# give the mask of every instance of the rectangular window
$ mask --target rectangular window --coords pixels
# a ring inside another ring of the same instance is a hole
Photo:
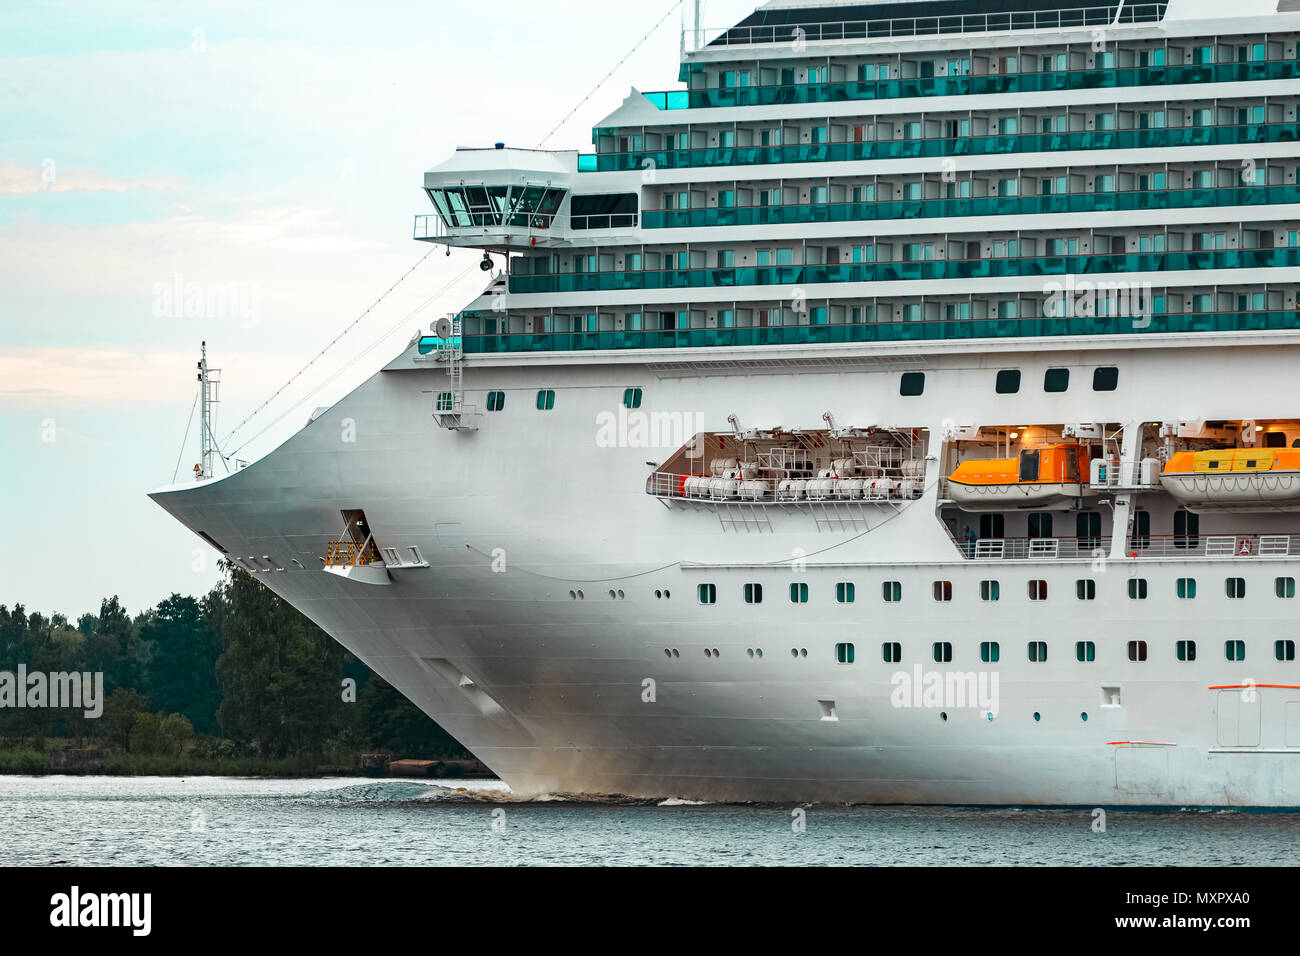
[[[1180,640],[1176,642],[1176,653],[1177,659],[1181,662],[1191,662],[1196,660],[1196,643],[1192,640]]]
[[[1288,639],[1275,640],[1275,656],[1278,661],[1294,661],[1296,648],[1294,640]]]
[[[1275,579],[1275,593],[1278,598],[1283,599],[1291,599],[1295,597],[1296,589],[1295,577],[1279,577]]]
[[[1037,512],[1028,514],[1028,538],[1051,538],[1053,534],[1053,527],[1052,514],[1047,512]]]
[[[982,601],[998,601],[1000,597],[1000,583],[996,580],[984,580],[980,582],[980,593]]]
[[[1000,659],[1000,644],[997,642],[987,642],[981,642],[980,649],[981,661],[985,663],[997,663]]]
[[[1136,640],[1127,642],[1128,655],[1128,659],[1133,662],[1143,662],[1147,660],[1148,647],[1146,641]]]
[[[1043,601],[1047,599],[1047,582],[1044,580],[1032,580],[1028,582],[1028,593],[1030,601]]]
[[[490,412],[496,412],[500,411],[504,408],[505,400],[505,391],[489,391],[487,398],[487,410]]]
[[[884,601],[890,603],[901,602],[901,582],[893,581],[887,581],[882,583],[882,596]]]
[[[855,647],[853,643],[837,643],[835,647],[836,653],[836,662],[842,664],[850,664],[854,663],[855,657]]]
[[[949,663],[952,659],[952,646],[951,642],[934,642],[932,646],[932,652],[934,661],[938,663]]]
[[[995,392],[999,394],[1011,394],[1018,393],[1020,387],[1021,373],[1018,369],[999,370],[996,377]]]
[[[1148,583],[1146,579],[1139,578],[1131,579],[1127,582],[1128,594],[1129,598],[1135,600],[1145,600],[1148,595]]]
[[[855,585],[850,582],[841,582],[836,584],[836,602],[842,604],[853,603],[855,599]]]
[[[947,602],[952,600],[953,590],[951,581],[934,581],[933,588],[934,600],[940,602]]]
[[[1136,510],[1133,515],[1133,532],[1132,545],[1134,549],[1144,549],[1150,546],[1150,512],[1143,510]]]
[[[1197,588],[1196,579],[1184,577],[1177,579],[1177,594],[1178,598],[1188,600],[1196,598],[1196,590]]]
[[[1078,540],[1078,547],[1084,550],[1097,548],[1101,547],[1101,513],[1090,511],[1081,511],[1076,516],[1076,536]]]
[[[1196,548],[1199,543],[1199,515],[1183,509],[1177,509],[1174,514],[1174,542],[1175,548],[1180,549]]]
[[[1095,642],[1091,641],[1078,641],[1075,646],[1076,650],[1076,660],[1080,662],[1094,662],[1096,653]]]
[[[1225,584],[1226,595],[1230,599],[1240,599],[1245,597],[1246,583],[1244,579],[1239,577],[1231,577],[1226,579]]]
[[[550,389],[538,390],[537,397],[536,406],[538,410],[548,411],[554,409],[555,397],[555,391]]]
[[[1225,656],[1227,661],[1234,662],[1245,661],[1245,648],[1244,641],[1240,640],[1229,640],[1225,642]]]
[[[1044,381],[1044,391],[1050,393],[1058,393],[1067,391],[1069,383],[1069,369],[1065,368],[1055,368],[1046,370]]]
[[[1046,642],[1040,641],[1032,641],[1027,644],[1028,657],[1029,661],[1037,663],[1046,662],[1047,658],[1047,646]]]
[[[921,372],[907,372],[902,374],[900,382],[900,396],[911,397],[919,396],[924,392],[925,378],[925,373]]]
[[[1117,389],[1118,377],[1118,367],[1100,367],[1094,370],[1093,381],[1093,391],[1113,391]]]
[[[1096,581],[1092,579],[1078,579],[1076,582],[1076,595],[1079,600],[1090,601],[1096,599]]]
[[[901,662],[901,645],[897,642],[884,642],[882,645],[882,658],[885,663],[897,663]]]
[[[761,583],[748,583],[744,585],[744,599],[746,604],[761,604],[763,596]]]
[[[790,602],[798,604],[807,603],[809,598],[809,586],[805,583],[791,583],[789,586]]]
[[[716,603],[716,585],[712,583],[698,584],[698,599],[701,604],[711,605]]]
[[[437,411],[451,411],[453,408],[453,392],[442,392],[438,394],[437,403]]]
[[[624,391],[623,403],[625,408],[632,409],[639,408],[641,405],[643,393],[641,388],[629,388]]]

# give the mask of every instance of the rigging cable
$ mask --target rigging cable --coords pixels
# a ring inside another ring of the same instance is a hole
[[[178,456],[173,476],[172,483],[175,484],[179,471],[179,465],[183,456],[188,437],[197,405],[201,387],[199,391],[196,391],[195,398],[190,411],[184,436]]]
[[[265,401],[239,423],[226,435],[224,442],[229,443],[231,439],[244,425],[268,406],[278,396],[305,372],[343,337],[359,323],[430,256],[436,247],[432,247],[418,261],[364,311],[337,335],[301,369],[296,373]]]
[[[540,149],[603,85],[659,28],[681,5],[685,0],[676,0],[666,13],[596,85],[537,145],[535,149]]]

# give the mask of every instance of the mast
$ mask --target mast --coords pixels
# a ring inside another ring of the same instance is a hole
[[[213,408],[219,401],[220,369],[209,369],[206,357],[206,342],[202,341],[201,360],[197,364],[201,395],[200,463],[194,467],[196,480],[204,480],[215,476],[213,464],[214,455],[220,458],[220,451],[212,431]]]

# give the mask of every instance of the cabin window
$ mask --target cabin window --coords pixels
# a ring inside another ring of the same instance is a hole
[[[505,391],[489,391],[487,398],[487,410],[490,412],[497,412],[503,410],[505,402]]]
[[[1146,579],[1142,578],[1134,578],[1127,581],[1128,598],[1135,600],[1143,600],[1147,599],[1148,593],[1148,583]]]
[[[855,599],[855,585],[850,582],[841,582],[836,584],[836,602],[842,604],[853,603]]]
[[[1017,369],[999,370],[996,377],[995,390],[997,394],[1013,394],[1019,392],[1021,379],[1021,372]]]
[[[1245,597],[1246,585],[1244,578],[1236,577],[1226,578],[1225,585],[1226,594],[1229,599],[1240,599]]]
[[[1278,661],[1295,661],[1295,641],[1288,639],[1275,640],[1275,656]]]
[[[980,649],[981,661],[985,663],[997,663],[1000,659],[1000,646],[998,642],[987,642],[981,642]]]
[[[1044,381],[1044,391],[1050,393],[1058,393],[1067,391],[1069,383],[1069,368],[1055,368],[1046,370]]]
[[[1245,661],[1245,648],[1244,641],[1240,640],[1229,640],[1225,642],[1225,656],[1227,661],[1234,662]]]
[[[1118,367],[1100,367],[1094,370],[1093,381],[1093,391],[1112,391],[1116,390],[1118,382]]]
[[[791,583],[789,587],[790,602],[798,604],[807,603],[809,599],[809,586],[805,583]]]
[[[1000,583],[996,580],[984,580],[980,582],[980,596],[983,601],[998,601],[1000,597]]]
[[[1127,641],[1128,659],[1133,662],[1145,662],[1147,659],[1148,649],[1147,642],[1139,640]]]
[[[536,406],[537,410],[548,411],[554,409],[555,397],[555,391],[550,389],[539,390],[537,394]]]
[[[934,581],[933,586],[934,600],[940,602],[947,602],[952,600],[953,592],[951,581]]]
[[[1196,660],[1196,642],[1193,640],[1180,640],[1176,642],[1176,653],[1177,659],[1181,662],[1191,662]]]
[[[1096,600],[1096,581],[1093,579],[1078,579],[1076,582],[1076,595],[1079,600],[1086,601]]]
[[[1132,548],[1137,549],[1144,549],[1150,546],[1150,513],[1144,510],[1136,510],[1133,517],[1133,531]]]
[[[1177,594],[1178,598],[1188,600],[1196,598],[1197,588],[1197,583],[1195,578],[1184,578],[1177,579]]]
[[[762,603],[762,585],[759,583],[748,583],[744,585],[744,599],[746,604],[758,604]]]
[[[1085,511],[1076,514],[1076,535],[1078,539],[1078,547],[1082,549],[1093,549],[1101,546],[1101,516],[1099,512]]]
[[[1042,513],[1029,513],[1028,518],[1028,538],[1051,538],[1053,533],[1053,517],[1051,513],[1044,512]]]
[[[1275,593],[1278,598],[1285,599],[1291,599],[1295,597],[1296,589],[1295,585],[1296,583],[1294,577],[1279,577],[1275,579]]]
[[[1177,509],[1174,514],[1174,547],[1180,549],[1196,548],[1199,543],[1199,515],[1184,509]]]
[[[893,581],[885,581],[882,586],[882,594],[884,602],[893,603],[901,602],[901,582]]]
[[[1075,643],[1076,653],[1076,660],[1079,662],[1094,662],[1096,653],[1095,641],[1079,641]]]
[[[951,642],[934,642],[932,646],[932,652],[934,661],[938,663],[949,663],[952,659],[952,646]]]
[[[1043,601],[1047,599],[1048,588],[1046,580],[1032,580],[1028,582],[1028,593],[1030,601]]]
[[[902,374],[900,384],[900,395],[907,397],[919,396],[924,392],[925,378],[925,373],[921,372],[907,372]]]
[[[901,645],[897,642],[884,642],[882,645],[882,658],[885,663],[901,663]]]
[[[1030,641],[1027,646],[1029,661],[1037,663],[1046,662],[1047,658],[1047,646],[1046,642],[1040,641]]]
[[[624,393],[623,400],[624,407],[630,409],[640,408],[642,401],[643,393],[641,388],[627,388]]]
[[[837,643],[835,646],[837,663],[842,664],[853,664],[855,660],[855,647],[853,643]]]
[[[716,603],[716,585],[711,583],[707,583],[698,585],[698,591],[699,603],[706,605],[711,605]]]

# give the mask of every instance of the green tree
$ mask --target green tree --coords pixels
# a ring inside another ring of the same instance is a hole
[[[118,688],[109,693],[105,702],[103,715],[98,721],[103,727],[102,731],[112,743],[129,752],[132,732],[138,717],[146,710],[146,701],[143,695],[134,689]]]
[[[183,714],[200,733],[217,733],[216,713],[221,691],[214,671],[220,652],[220,645],[196,598],[174,594],[159,603],[140,625],[140,643],[149,649],[147,690],[151,704],[164,712]]]

